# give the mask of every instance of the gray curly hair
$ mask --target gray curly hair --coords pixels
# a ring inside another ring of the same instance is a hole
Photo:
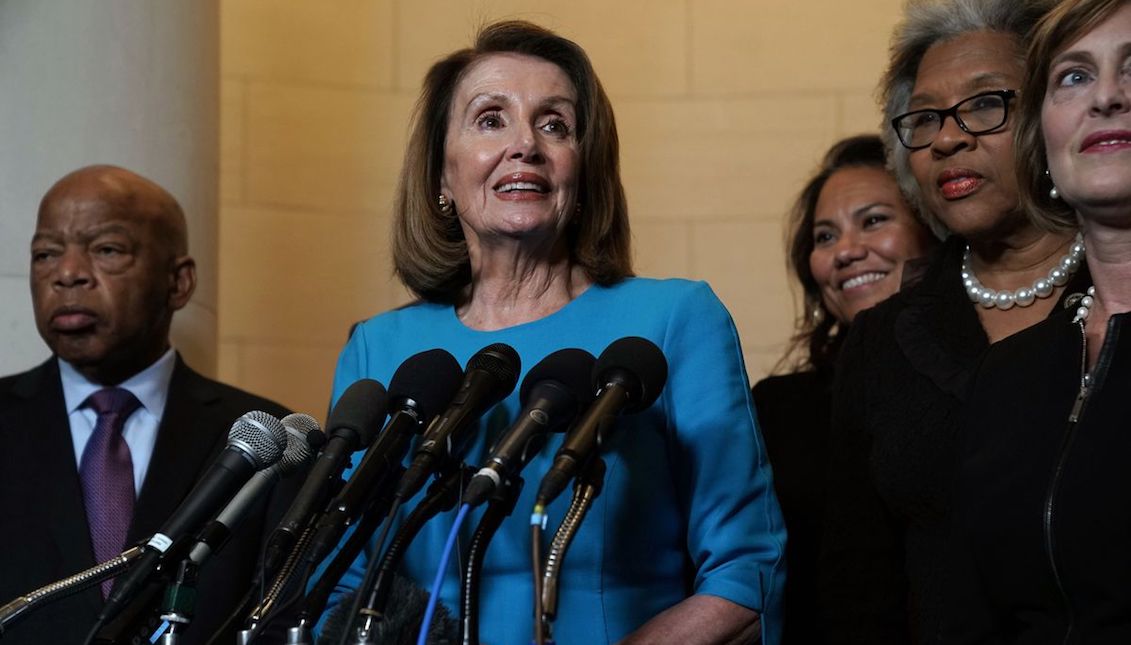
[[[990,31],[1015,35],[1018,40],[1018,62],[1024,64],[1024,43],[1027,35],[1043,14],[1056,3],[1051,0],[909,0],[905,7],[903,21],[894,29],[890,49],[890,61],[879,88],[884,114],[881,131],[889,157],[889,163],[902,191],[933,232],[941,239],[950,234],[944,224],[924,207],[920,188],[910,170],[908,149],[900,143],[890,122],[895,117],[908,111],[920,61],[931,46],[971,32]]]

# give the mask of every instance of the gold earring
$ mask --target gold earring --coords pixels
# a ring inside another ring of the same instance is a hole
[[[441,193],[437,198],[437,204],[440,212],[445,215],[451,213],[453,206],[451,200],[445,195]]]

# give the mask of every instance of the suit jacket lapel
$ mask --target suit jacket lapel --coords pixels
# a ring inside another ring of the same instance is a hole
[[[27,402],[24,412],[16,416],[25,420],[27,431],[20,433],[20,445],[8,447],[18,454],[34,457],[26,460],[29,471],[24,477],[15,477],[16,481],[26,482],[28,499],[35,499],[42,514],[39,526],[48,532],[60,559],[54,572],[70,575],[95,565],[71,434],[63,396],[57,361],[54,357],[29,373],[13,387],[13,393]],[[83,593],[96,608],[102,602],[96,588]]]
[[[225,445],[228,428],[204,421],[208,407],[219,401],[219,394],[213,386],[186,365],[178,355],[170,385],[165,409],[159,428],[153,455],[136,505],[129,540],[134,541],[146,538],[158,530],[179,504],[202,474],[211,457]]]

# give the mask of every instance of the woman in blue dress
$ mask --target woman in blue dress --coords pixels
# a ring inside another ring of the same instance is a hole
[[[369,377],[387,383],[400,363],[417,352],[441,346],[463,363],[484,346],[502,341],[517,349],[525,370],[560,348],[577,347],[598,355],[614,340],[628,335],[648,338],[664,352],[670,373],[659,399],[643,413],[624,417],[601,451],[607,465],[604,488],[577,535],[560,578],[561,592],[554,636],[561,643],[713,643],[778,642],[784,529],[757,429],[737,334],[728,312],[704,282],[633,278],[626,202],[619,176],[617,135],[612,107],[583,50],[572,42],[527,22],[501,22],[485,27],[472,48],[458,51],[437,62],[427,74],[410,138],[395,209],[393,252],[397,275],[419,300],[361,323],[340,356],[334,384],[334,399],[354,380]],[[528,514],[537,487],[529,484],[490,545],[483,566],[479,622],[483,643],[525,645],[531,639],[533,595]],[[407,551],[402,572],[423,586],[435,575],[442,547],[454,520],[454,512],[433,519]],[[481,465],[493,440],[514,419],[520,403],[513,393],[484,415],[464,460]],[[525,477],[536,482],[549,468],[560,434],[526,468]],[[342,593],[357,588],[371,553],[363,553],[339,584]],[[443,582],[441,602],[455,608],[459,595],[459,573],[452,567]],[[551,522],[560,521],[570,500],[561,498],[547,508]],[[474,512],[464,528],[477,524]]]

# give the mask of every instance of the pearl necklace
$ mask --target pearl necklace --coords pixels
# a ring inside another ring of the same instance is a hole
[[[1089,316],[1091,312],[1091,308],[1095,302],[1095,286],[1092,286],[1087,289],[1086,294],[1079,300],[1075,315],[1072,322],[1075,323],[1083,323]]]
[[[1014,306],[1025,307],[1031,305],[1035,300],[1049,297],[1057,287],[1065,285],[1073,274],[1078,270],[1083,260],[1085,249],[1082,237],[1079,232],[1069,250],[1048,273],[1047,277],[1036,280],[1031,287],[1017,289],[1016,291],[1006,290],[997,291],[983,286],[970,268],[970,245],[966,245],[961,267],[961,275],[964,286],[971,301],[987,309],[996,307],[1006,311]]]

